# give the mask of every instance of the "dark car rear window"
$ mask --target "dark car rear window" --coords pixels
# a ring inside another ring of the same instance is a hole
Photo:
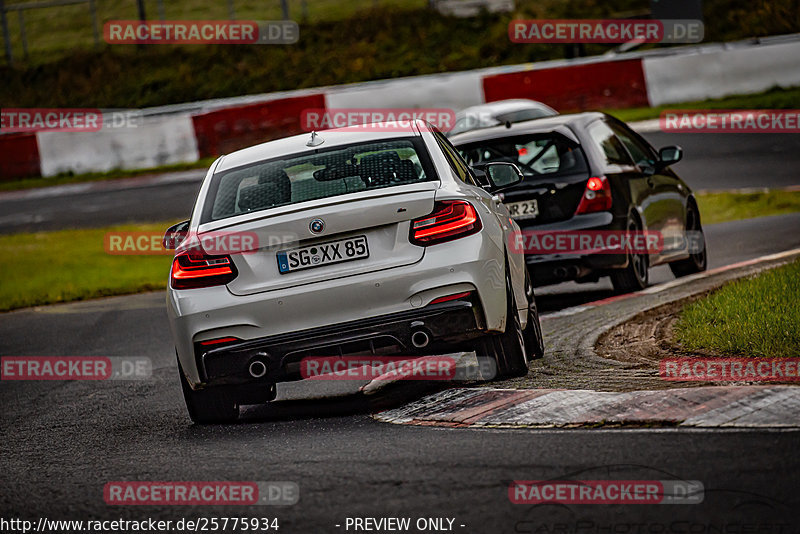
[[[424,146],[419,138],[403,138],[376,142],[354,144],[272,159],[217,173],[213,176],[201,219],[203,223],[222,219],[249,212],[266,210],[276,207],[367,190],[390,187],[437,179]]]
[[[516,164],[526,177],[533,177],[572,174],[588,172],[588,168],[584,154],[579,145],[559,134],[524,134],[481,141],[456,146],[467,162],[472,165],[488,162],[511,162]]]

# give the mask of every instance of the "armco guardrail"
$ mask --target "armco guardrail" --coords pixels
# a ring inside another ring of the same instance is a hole
[[[646,51],[439,74],[196,102],[140,110],[143,119],[137,127],[79,133],[43,132],[0,136],[0,177],[7,179],[34,175],[50,176],[66,172],[106,171],[114,168],[133,169],[173,163],[188,162],[302,131],[299,120],[303,109],[374,108],[448,108],[456,110],[485,102],[517,97],[537,99],[561,110],[659,105],[763,91],[775,86],[800,86],[800,33],[751,41],[666,48]]]

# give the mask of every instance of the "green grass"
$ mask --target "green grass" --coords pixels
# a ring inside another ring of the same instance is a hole
[[[0,259],[0,274],[4,282],[0,286],[0,312],[23,307],[161,289],[165,287],[170,261],[170,256],[109,255],[104,251],[104,237],[107,232],[118,231],[153,232],[158,235],[176,221],[139,225],[123,225],[98,229],[67,230],[0,236],[0,248],[5,252]],[[704,194],[697,197],[705,224],[741,218],[800,210],[800,193],[771,192],[742,195],[724,194]],[[797,289],[800,273],[794,272],[794,299],[800,301]],[[795,324],[795,332],[800,332],[800,325]]]
[[[800,260],[788,265],[762,273],[755,277],[734,282],[727,285],[703,299],[690,304],[683,309],[675,330],[677,341],[687,349],[709,351],[726,355],[764,357],[800,357]]]
[[[54,8],[27,10],[24,14],[29,56],[36,61],[71,49],[89,50],[95,46],[92,22],[88,3]],[[291,19],[306,22],[335,21],[345,19],[376,6],[405,10],[424,8],[428,0],[305,0],[306,8],[304,17],[303,0],[289,0],[289,14]],[[203,0],[163,0],[164,20],[229,20],[228,1],[222,0],[207,1]],[[100,46],[105,46],[103,42],[103,23],[112,20],[138,20],[137,2],[131,0],[96,0]],[[235,18],[241,20],[280,20],[282,16],[281,5],[278,0],[233,0]],[[15,57],[23,60],[23,46],[17,12],[10,12],[8,21]],[[144,1],[147,19],[159,20],[158,3],[154,0]],[[5,4],[10,5],[30,2],[30,0],[8,0]]]
[[[128,231],[161,233],[174,222],[165,222],[144,225],[125,225],[99,229],[68,230],[0,236],[0,247],[3,251],[0,261],[0,275],[3,281],[0,285],[0,311],[38,305],[161,289],[166,287],[171,259],[169,255],[143,256],[106,254],[104,247],[104,235],[110,231]]]
[[[796,109],[800,100],[800,87],[784,88],[777,87],[765,92],[748,95],[736,95],[718,99],[691,102],[654,107],[607,110],[605,112],[624,121],[634,121],[659,118],[662,111],[669,110],[740,109]]]
[[[773,191],[750,193],[705,193],[696,195],[701,215],[701,220],[704,225],[749,218],[790,213],[800,211],[800,192],[773,190]]]
[[[182,163],[142,169],[124,170],[119,169],[101,173],[69,174],[63,174],[47,178],[41,177],[20,179],[0,182],[0,191],[18,190],[83,182],[109,180],[161,173],[175,172],[184,170],[208,168],[216,158],[204,158],[192,163]]]
[[[15,54],[19,60],[11,67],[0,60],[0,102],[9,107],[98,107],[137,108],[207,99],[470,69],[563,58],[566,48],[559,44],[514,44],[507,37],[508,23],[515,18],[608,18],[649,11],[649,0],[517,0],[515,13],[481,15],[464,19],[445,17],[427,8],[427,0],[307,0],[309,18],[303,23],[299,0],[292,0],[291,16],[300,19],[300,42],[287,46],[219,45],[149,46],[93,44],[91,25],[86,5],[27,11],[30,59],[22,60],[18,24],[13,13],[9,20]],[[800,5],[794,0],[705,0],[706,41],[725,41],[800,31]],[[180,0],[164,3],[168,19],[227,19],[227,1]],[[273,19],[279,16],[279,1],[233,0],[237,18]],[[109,20],[137,18],[134,0],[98,0],[101,24]],[[586,44],[586,55],[602,54],[614,45]],[[158,19],[154,0],[147,1],[149,19]]]

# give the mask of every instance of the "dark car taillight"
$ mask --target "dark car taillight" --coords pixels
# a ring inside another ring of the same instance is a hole
[[[474,234],[480,231],[482,227],[478,213],[472,205],[464,201],[453,200],[451,201],[442,201],[434,203],[434,211],[429,215],[412,221],[410,239],[412,243],[421,246],[425,246],[444,242]]]
[[[238,273],[230,256],[226,255],[207,255],[198,245],[177,254],[173,261],[170,277],[170,284],[173,289],[190,289],[207,287],[226,284],[235,279]]]
[[[609,182],[604,175],[599,177],[593,177],[589,178],[579,204],[575,213],[580,214],[590,213],[609,210],[612,206],[612,196]]]

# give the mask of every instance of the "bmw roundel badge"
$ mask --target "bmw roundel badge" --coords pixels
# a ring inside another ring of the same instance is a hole
[[[310,222],[309,227],[310,231],[317,234],[322,232],[325,228],[325,224],[323,220],[318,218],[315,218]]]

